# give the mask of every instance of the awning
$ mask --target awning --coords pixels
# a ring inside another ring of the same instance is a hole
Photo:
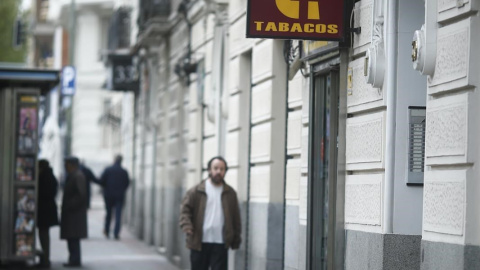
[[[60,72],[57,70],[44,70],[34,69],[12,68],[0,68],[0,87],[25,87],[36,88],[41,90],[42,94],[49,91],[59,83],[60,79]]]

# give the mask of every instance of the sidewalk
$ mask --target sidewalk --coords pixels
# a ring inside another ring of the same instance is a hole
[[[89,238],[81,241],[82,260],[83,268],[64,268],[62,264],[66,262],[68,258],[67,242],[59,239],[59,226],[54,227],[50,230],[51,246],[51,255],[52,269],[56,270],[65,269],[115,270],[180,270],[151,248],[135,238],[126,227],[122,227],[121,238],[120,242],[112,238],[106,239],[103,234],[103,224],[105,212],[102,198],[98,197],[92,197],[92,207],[88,213],[88,226]]]

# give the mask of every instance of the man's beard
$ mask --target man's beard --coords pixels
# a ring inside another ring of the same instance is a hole
[[[218,184],[223,183],[224,180],[222,176],[220,176],[220,174],[215,175],[209,174],[209,176],[213,183],[214,183]]]

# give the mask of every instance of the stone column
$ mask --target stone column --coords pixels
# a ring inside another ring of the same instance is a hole
[[[250,191],[249,214],[249,248],[249,269],[280,269],[282,264],[283,228],[285,145],[286,75],[286,65],[282,54],[283,42],[270,40],[265,40],[256,44],[253,49],[252,60],[252,84],[251,147],[250,161],[253,165],[250,170]]]

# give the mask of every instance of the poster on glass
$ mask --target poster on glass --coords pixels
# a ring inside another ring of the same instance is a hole
[[[18,141],[18,149],[19,153],[28,154],[35,153],[36,149],[37,131],[37,119],[36,115],[37,111],[35,107],[21,107],[19,115],[19,124],[18,128],[19,132]]]
[[[35,201],[35,189],[19,188],[16,193],[16,199],[17,211],[20,212],[30,212],[34,213],[36,208]]]
[[[31,256],[33,253],[33,246],[34,242],[33,235],[19,234],[20,235],[16,235],[15,244],[16,255],[19,256]]]
[[[34,215],[32,213],[22,212],[18,212],[17,215],[15,225],[15,233],[32,233],[35,227],[34,219]]]
[[[33,181],[35,178],[35,159],[32,157],[17,157],[16,162],[16,180],[19,181]]]

